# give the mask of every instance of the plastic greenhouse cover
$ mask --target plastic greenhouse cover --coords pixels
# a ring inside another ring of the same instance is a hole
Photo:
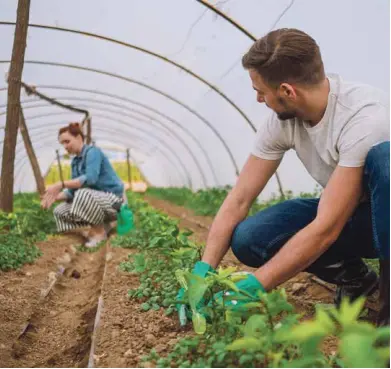
[[[190,186],[194,189],[233,184],[251,149],[256,129],[271,113],[264,105],[258,104],[247,72],[241,67],[241,58],[254,41],[225,18],[196,0],[88,0],[80,1],[43,0],[31,2],[30,15],[23,81],[36,86],[38,90],[65,103],[88,109],[92,117],[93,140],[114,158],[124,157],[124,151],[129,147],[133,159],[151,183],[160,186]],[[226,0],[209,2],[258,39],[272,29],[284,27],[299,28],[313,36],[320,46],[327,73],[339,73],[344,79],[368,83],[389,92],[389,2],[385,0],[331,0],[325,1],[303,0]],[[70,121],[81,120],[83,115],[62,109],[22,93],[24,114],[43,174],[47,171],[54,159],[56,149],[61,149],[57,141],[58,128]],[[287,152],[278,170],[284,190],[313,191],[315,183],[297,158],[294,151]],[[0,4],[0,71],[7,74],[12,50],[17,1],[3,0]],[[15,191],[35,191],[32,172],[20,137],[17,146]],[[0,127],[4,127],[7,98],[6,82],[0,84]],[[279,191],[274,176],[260,197],[266,198]],[[4,130],[0,128],[0,142],[4,141]]]

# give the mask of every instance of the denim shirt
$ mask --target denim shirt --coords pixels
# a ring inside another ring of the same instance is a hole
[[[72,179],[77,179],[81,182],[82,186],[81,188],[89,188],[100,191],[113,193],[122,199],[124,188],[124,186],[122,182],[115,172],[106,155],[97,147],[89,145],[84,145],[80,154],[74,157],[71,162],[71,171]],[[74,193],[78,189],[66,189],[64,192],[68,199],[73,199]]]

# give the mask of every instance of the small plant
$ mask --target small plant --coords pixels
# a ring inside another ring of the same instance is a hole
[[[165,314],[170,315],[174,312],[175,300],[179,286],[173,273],[166,272],[170,270],[174,271],[179,268],[188,268],[198,260],[201,254],[200,247],[189,241],[190,231],[180,231],[177,222],[160,212],[146,205],[137,195],[129,194],[129,201],[132,205],[132,210],[137,212],[137,228],[127,235],[115,237],[112,241],[113,246],[137,249],[137,253],[130,255],[128,260],[121,263],[120,268],[124,271],[139,274],[140,284],[138,288],[128,291],[128,297],[140,300],[140,307],[142,311],[165,309]]]
[[[35,246],[35,242],[45,240],[47,235],[55,231],[55,223],[52,213],[41,209],[39,199],[36,194],[17,194],[14,198],[14,213],[8,213],[0,212],[0,270],[4,271],[19,268],[24,264],[32,262],[42,254],[39,249]]]
[[[41,251],[29,240],[24,238],[20,235],[15,233],[10,232],[6,234],[0,234],[0,270],[6,271],[19,268],[24,264],[33,262],[35,259],[41,255]]]

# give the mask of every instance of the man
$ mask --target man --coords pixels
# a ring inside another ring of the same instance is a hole
[[[230,247],[237,258],[246,265],[258,268],[247,280],[239,282],[241,288],[252,294],[258,290],[269,291],[304,270],[312,273],[324,280],[337,285],[336,304],[345,296],[352,299],[373,293],[379,284],[376,273],[367,267],[361,258],[380,258],[380,278],[381,310],[377,324],[389,324],[389,226],[390,222],[389,175],[389,110],[379,91],[369,86],[347,83],[336,75],[326,76],[318,44],[309,35],[296,29],[280,29],[271,32],[255,42],[242,59],[242,64],[249,73],[258,102],[266,104],[274,113],[259,127],[254,147],[234,187],[223,203],[211,227],[202,261],[196,264],[193,273],[203,277],[218,265]],[[250,207],[277,169],[285,151],[293,148],[309,173],[324,189],[320,199],[296,199],[283,202],[246,219]]]

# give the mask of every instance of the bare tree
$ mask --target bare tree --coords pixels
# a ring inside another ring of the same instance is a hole
[[[8,80],[8,91],[7,112],[3,150],[1,175],[0,200],[0,209],[6,212],[13,212],[13,206],[14,167],[15,151],[20,115],[20,101],[21,79],[23,69],[27,34],[29,18],[30,0],[18,0],[17,18],[11,62]]]

